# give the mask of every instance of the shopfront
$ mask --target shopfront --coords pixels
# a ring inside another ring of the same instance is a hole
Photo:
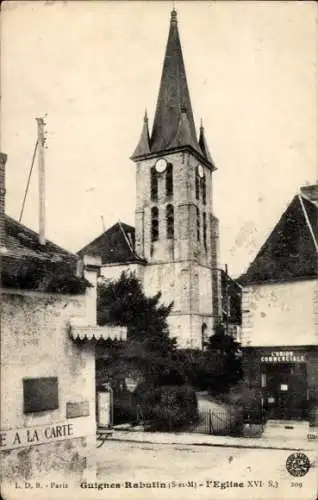
[[[248,386],[252,390],[256,405],[260,409],[256,413],[261,416],[263,421],[271,419],[294,420],[307,420],[313,424],[317,421],[317,403],[318,399],[317,388],[318,354],[317,349],[311,346],[292,346],[287,347],[272,347],[244,348],[244,369]]]
[[[261,355],[261,388],[263,412],[266,418],[276,419],[306,419],[308,411],[308,404],[309,394],[307,380],[306,353],[289,350],[272,350]]]

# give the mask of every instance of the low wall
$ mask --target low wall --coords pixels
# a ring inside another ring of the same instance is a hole
[[[13,486],[22,490],[34,487],[51,487],[51,483],[61,484],[65,483],[69,487],[74,484],[79,484],[82,479],[88,475],[93,476],[95,472],[95,468],[90,462],[90,440],[92,443],[92,438],[86,437],[80,437],[73,439],[67,439],[62,441],[36,445],[1,451],[1,478],[2,488],[9,488]]]

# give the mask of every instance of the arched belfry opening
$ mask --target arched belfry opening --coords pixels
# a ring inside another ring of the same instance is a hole
[[[201,335],[202,349],[205,349],[208,342],[208,328],[206,323],[204,321],[201,326]]]

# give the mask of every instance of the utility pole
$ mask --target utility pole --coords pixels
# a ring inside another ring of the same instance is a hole
[[[43,118],[36,118],[37,123],[38,145],[38,179],[39,201],[39,241],[41,245],[44,245],[46,241],[45,230],[45,171],[44,152],[45,140],[44,131],[44,127],[45,123]]]
[[[229,312],[230,314],[229,307],[229,303],[228,276],[228,267],[226,263],[225,265],[225,306],[226,322],[225,327],[226,333],[228,336],[229,330]]]

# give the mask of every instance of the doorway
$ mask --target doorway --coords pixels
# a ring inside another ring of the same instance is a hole
[[[263,404],[264,415],[266,419],[282,419],[301,420],[306,418],[308,407],[307,380],[306,363],[279,363],[275,364],[265,363],[261,365],[261,380]]]

